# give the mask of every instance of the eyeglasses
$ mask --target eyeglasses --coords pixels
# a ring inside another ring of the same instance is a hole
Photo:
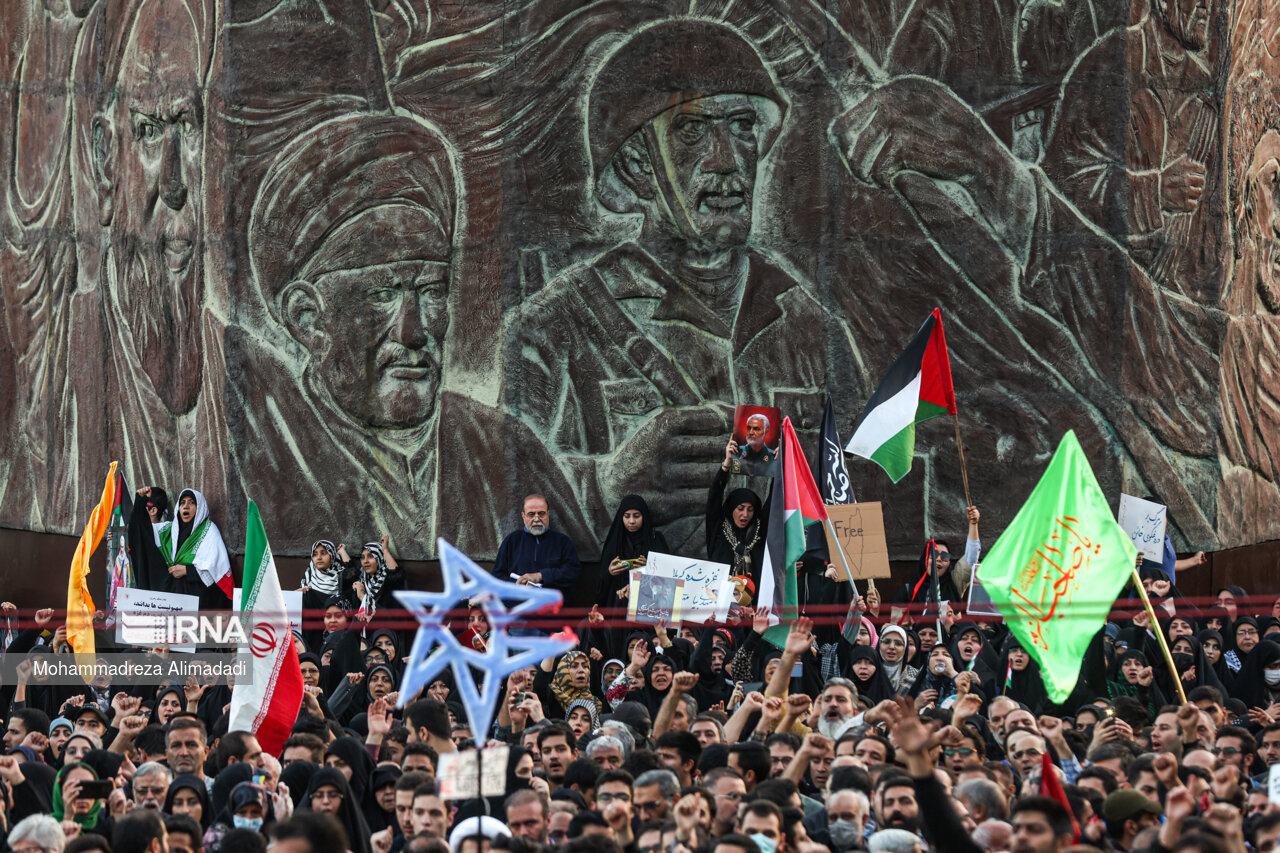
[[[632,798],[630,794],[624,793],[601,793],[596,795],[597,802],[604,803],[608,803],[613,801],[626,802],[630,802]]]
[[[950,562],[952,559],[949,553],[941,552],[936,555],[936,559],[941,562]]]
[[[167,791],[167,786],[139,786],[135,785],[133,791],[138,795],[146,796],[154,794],[157,795],[163,794]]]
[[[1215,755],[1220,755],[1229,757],[1243,753],[1240,748],[1232,747],[1216,747],[1216,746],[1208,750]]]
[[[642,812],[652,811],[657,809],[661,805],[662,801],[651,801],[646,803],[636,802],[635,804],[637,809]]]
[[[943,754],[949,757],[957,755],[964,756],[969,756],[975,752],[974,748],[966,747],[959,748],[943,748]]]
[[[659,853],[664,849],[660,841],[658,844],[647,846],[641,846],[637,847],[638,853]]]

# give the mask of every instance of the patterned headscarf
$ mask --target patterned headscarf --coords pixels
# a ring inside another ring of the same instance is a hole
[[[380,591],[387,578],[389,571],[384,552],[379,542],[368,542],[363,545],[363,550],[368,550],[375,558],[378,567],[372,575],[362,574],[360,580],[365,584],[365,594],[362,604],[362,610],[371,615],[375,612],[377,599]]]
[[[312,590],[326,596],[334,595],[340,592],[340,587],[342,571],[335,544],[329,540],[317,540],[311,548],[313,556],[316,549],[322,547],[330,554],[331,561],[328,569],[320,569],[316,567],[313,559],[309,564],[303,575],[302,584]]]

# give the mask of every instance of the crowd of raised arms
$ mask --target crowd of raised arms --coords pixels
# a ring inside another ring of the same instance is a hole
[[[544,498],[533,494],[522,503],[524,526],[504,539],[492,571],[501,578],[565,590],[594,579],[596,605],[575,627],[579,647],[508,677],[491,731],[473,731],[448,670],[402,703],[398,691],[413,634],[392,593],[407,584],[385,538],[349,550],[334,531],[320,531],[301,585],[307,611],[324,614],[295,635],[306,692],[295,724],[278,755],[265,753],[253,733],[228,729],[229,685],[193,681],[143,689],[99,679],[77,689],[41,683],[38,658],[69,654],[65,627],[37,602],[5,602],[7,654],[22,657],[15,682],[0,685],[7,721],[1,765],[4,837],[13,853],[415,853],[564,850],[639,853],[883,853],[1048,853],[1062,850],[1179,853],[1273,853],[1280,833],[1280,805],[1268,801],[1269,768],[1280,762],[1280,602],[1275,592],[1227,586],[1197,608],[1178,591],[1177,576],[1204,564],[1204,554],[1143,563],[1140,574],[1156,619],[1126,590],[1085,655],[1075,690],[1065,703],[1051,703],[1035,662],[999,619],[965,617],[965,600],[981,551],[978,508],[969,506],[963,552],[937,537],[916,570],[937,583],[908,583],[883,601],[873,586],[860,597],[818,553],[796,565],[800,607],[780,648],[763,639],[775,618],[750,606],[763,560],[768,502],[747,488],[728,490],[731,443],[708,494],[705,556],[731,566],[743,597],[728,624],[625,626],[628,572],[668,547],[643,498],[626,496],[602,540],[600,563],[583,566]],[[130,529],[146,528],[169,557],[168,577],[146,582],[208,596],[225,557],[200,493],[184,488],[171,509],[163,488],[140,489]],[[442,753],[506,745],[504,794],[452,799],[437,772]],[[491,636],[485,610],[477,606],[453,625],[461,642],[483,650]],[[201,547],[182,547],[197,530]],[[1168,641],[1170,667],[1156,635]]]

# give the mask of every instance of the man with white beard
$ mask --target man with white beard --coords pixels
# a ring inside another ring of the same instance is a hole
[[[834,741],[862,715],[857,712],[857,690],[855,685],[847,679],[837,677],[828,680],[819,699],[820,714],[817,727],[819,732]]]
[[[548,502],[541,494],[531,494],[524,499],[522,510],[523,528],[508,535],[499,548],[492,571],[494,575],[504,580],[509,578],[522,585],[538,585],[564,590],[571,589],[577,581],[581,570],[581,564],[573,541],[566,534],[551,529]]]

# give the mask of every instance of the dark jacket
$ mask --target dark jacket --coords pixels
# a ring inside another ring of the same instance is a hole
[[[543,587],[567,590],[574,586],[581,574],[581,565],[576,548],[568,536],[555,530],[548,530],[538,537],[522,528],[508,535],[500,545],[492,571],[494,575],[503,580],[513,580],[509,575],[514,574],[518,576],[530,573],[541,573]]]

